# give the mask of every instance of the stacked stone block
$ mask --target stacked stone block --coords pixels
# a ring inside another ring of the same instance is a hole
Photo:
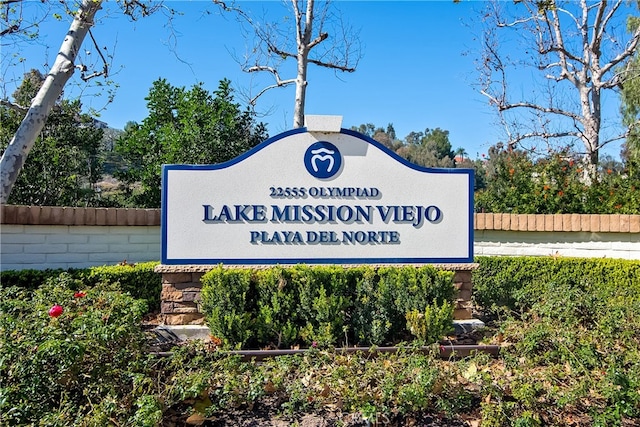
[[[457,292],[457,295],[455,300],[456,304],[454,311],[454,319],[459,320],[464,320],[471,319],[473,314],[472,291],[472,270],[456,270],[454,276],[454,286]],[[478,268],[475,263],[473,269]]]
[[[203,275],[211,267],[203,266],[166,266],[160,265],[154,270],[162,276],[161,307],[161,322],[166,325],[200,325],[204,323],[204,316],[200,310],[201,292],[202,286],[200,280]]]

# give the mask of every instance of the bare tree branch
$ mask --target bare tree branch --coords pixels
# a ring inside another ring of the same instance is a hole
[[[619,70],[630,60],[640,47],[640,28],[629,34],[622,32],[628,14],[623,13],[624,0],[591,2],[587,0],[572,1],[550,0],[543,2],[532,0],[521,0],[512,5],[494,0],[486,15],[488,25],[485,33],[482,60],[478,67],[481,71],[480,92],[495,108],[509,138],[508,145],[519,144],[528,139],[577,138],[584,144],[587,161],[593,165],[597,164],[599,150],[607,144],[624,138],[624,131],[614,135],[603,135],[602,103],[603,91],[619,89],[625,73]],[[512,69],[520,68],[527,62],[512,60],[502,50],[497,32],[516,30],[535,46],[535,51],[526,45],[519,52],[530,53],[531,63],[540,73],[538,78],[550,81],[552,91],[562,92],[562,96],[554,96],[550,91],[546,99],[539,99],[534,95],[542,86],[538,83],[516,97],[509,78]],[[521,121],[527,116],[531,117],[533,129],[525,132],[517,131],[525,124]],[[545,128],[553,122],[555,127],[566,126],[566,130],[558,129],[551,131]],[[533,122],[542,115],[549,115],[549,120]],[[507,17],[510,12],[520,13],[513,18]],[[619,34],[620,44],[614,35],[617,29]]]
[[[0,105],[7,107],[13,110],[23,114],[27,112],[29,108],[9,101],[5,99],[0,99]]]
[[[85,82],[90,80],[96,77],[103,76],[108,77],[108,64],[97,43],[90,28],[88,33],[93,43],[95,48],[99,55],[102,61],[103,67],[102,71],[95,71],[88,75],[85,74],[87,70],[85,66],[81,66],[81,74],[80,78]]]
[[[288,0],[293,18],[287,21],[293,26],[283,30],[276,23],[260,22],[255,19],[247,12],[233,3],[220,0],[213,0],[223,11],[234,13],[242,24],[250,28],[256,40],[254,47],[246,56],[241,68],[247,72],[269,72],[275,77],[276,83],[263,88],[257,95],[250,98],[248,102],[254,106],[258,98],[270,89],[286,86],[295,83],[296,89],[294,105],[294,127],[302,127],[304,122],[304,108],[306,99],[307,75],[307,67],[311,64],[341,72],[354,72],[360,57],[360,53],[355,41],[358,37],[348,37],[352,33],[346,29],[343,22],[330,14],[330,1],[302,0]],[[277,71],[283,60],[296,59],[296,78],[281,79]],[[330,39],[334,40],[334,44],[325,44]]]

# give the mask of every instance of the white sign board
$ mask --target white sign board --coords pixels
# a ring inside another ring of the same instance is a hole
[[[201,166],[191,165],[163,165],[162,193],[162,263],[170,265],[183,264],[363,264],[434,263],[465,263],[473,261],[473,171],[466,169],[428,169],[409,163],[379,143],[359,133],[344,129],[337,132],[310,132],[302,128],[276,135],[238,158],[222,164]]]

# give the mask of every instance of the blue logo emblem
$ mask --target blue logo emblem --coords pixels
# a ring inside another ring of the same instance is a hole
[[[333,177],[341,169],[342,163],[342,157],[336,146],[326,141],[318,141],[310,146],[305,152],[304,161],[305,166],[308,172],[313,176],[320,179],[325,179]]]

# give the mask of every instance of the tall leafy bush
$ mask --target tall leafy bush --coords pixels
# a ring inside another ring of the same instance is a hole
[[[128,292],[133,297],[137,299],[142,299],[146,301],[151,311],[157,311],[160,307],[160,295],[162,287],[161,275],[153,270],[158,265],[157,261],[148,262],[133,264],[122,264],[110,266],[92,267],[84,271],[82,277],[85,284],[95,284],[104,282],[113,283],[118,283],[122,291]]]
[[[202,303],[201,308],[205,314],[212,335],[223,340],[226,345],[234,347],[241,347],[247,342],[255,337],[256,333],[254,327],[256,319],[256,299],[255,286],[252,286],[252,271],[248,269],[233,269],[220,266],[203,276]]]
[[[144,351],[145,337],[139,324],[146,309],[145,301],[135,300],[112,285],[102,284],[86,289],[68,274],[63,274],[32,292],[14,287],[0,288],[0,424],[7,425],[105,425],[125,422],[136,415],[148,424],[150,416],[157,422],[161,414],[159,402],[151,396],[150,360]],[[136,413],[141,408],[147,415]]]

